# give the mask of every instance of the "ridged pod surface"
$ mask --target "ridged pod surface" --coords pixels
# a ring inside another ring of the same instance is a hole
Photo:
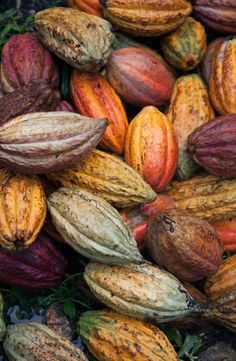
[[[76,166],[62,170],[63,171],[46,175],[49,179],[58,185],[68,188],[72,188],[75,186],[84,189],[93,193],[118,207],[125,207],[150,202],[156,198],[156,194],[147,183],[143,180],[141,176],[128,165],[119,158],[110,154],[94,149],[89,156]]]
[[[35,35],[30,33],[26,33],[24,34],[13,34],[3,47],[1,57],[0,79],[2,88],[5,92],[10,92],[29,83],[33,80],[43,79],[52,84],[58,86],[60,78],[59,74],[59,70],[51,54],[47,48],[45,48]]]
[[[6,328],[6,326],[4,320],[4,313],[3,315],[4,309],[4,300],[1,292],[0,295],[0,341],[2,342],[5,336]]]
[[[127,48],[121,48],[113,51],[108,61],[107,68],[107,77],[108,81],[116,92],[120,95],[123,100],[134,105],[138,106],[153,105],[157,106],[164,103],[170,99],[174,83],[173,75],[161,57],[153,52],[144,48],[129,47]]]
[[[179,179],[187,179],[196,169],[196,164],[191,160],[187,150],[188,145],[187,143],[189,135],[197,128],[214,118],[214,112],[211,106],[206,87],[205,86],[201,78],[196,74],[189,74],[191,75],[182,76],[176,81],[167,113],[167,116],[173,125],[178,145],[178,160],[177,171],[176,173]]]
[[[128,126],[128,122],[125,109],[119,97],[102,75],[98,73],[80,73],[76,70],[74,70],[71,77],[70,86],[71,98],[79,114],[93,118],[105,118],[108,120],[109,124],[100,142],[100,146],[106,149],[108,149],[118,154],[122,154],[124,150],[125,137]]]
[[[212,62],[219,48],[225,40],[224,36],[219,38],[217,38],[208,44],[206,52],[205,54],[200,65],[201,71],[202,76],[207,83],[209,83],[210,78],[211,68]]]
[[[121,264],[133,261],[138,262],[142,261],[142,257],[139,252],[134,239],[130,231],[119,214],[117,210],[104,200],[87,191],[76,188],[71,189],[61,188],[48,197],[48,207],[54,224],[58,231],[66,242],[79,253],[86,257],[103,263],[116,264]]]
[[[224,250],[225,252],[229,252],[236,253],[236,217],[230,219],[212,223],[212,225],[217,233],[224,246]]]
[[[16,117],[0,127],[0,165],[5,166],[24,173],[37,174],[61,170],[86,157],[89,153],[98,143],[107,125],[106,119],[91,119],[74,113],[53,111],[55,112],[48,112],[32,113]]]
[[[171,179],[176,169],[178,150],[173,128],[168,118],[156,108],[152,106],[150,106],[142,109],[142,110],[130,123],[127,134],[125,144],[125,159],[128,164],[138,172],[139,172],[148,184],[157,192],[159,192],[164,189]]]
[[[127,314],[139,318],[152,319],[160,323],[166,322],[194,313],[202,312],[202,308],[193,300],[184,287],[173,275],[148,263],[138,265],[131,263],[121,266],[112,266],[91,262],[85,267],[84,278],[91,290],[98,299],[107,306],[112,309],[123,314]]]
[[[184,209],[197,217],[207,220],[209,222],[213,222],[231,218],[236,216],[236,184],[235,180],[226,179],[211,175],[205,176],[200,175],[185,181],[179,182],[178,180],[171,183],[167,190],[167,194],[172,197],[177,207]]]
[[[222,115],[227,114],[231,114],[236,113],[236,47],[236,38],[226,38],[225,42],[220,46],[215,56],[211,66],[211,72],[209,86],[209,92],[211,100],[214,106],[218,113]]]
[[[48,327],[46,325],[35,322],[36,323],[21,323],[10,325],[7,328],[6,337],[4,343],[4,349],[8,357],[9,361],[50,361],[68,360],[73,361],[88,361],[88,360],[82,351],[70,341],[56,333]]]
[[[64,100],[62,102],[61,100],[57,106],[56,111],[60,111],[75,112],[75,111],[72,105],[68,102]]]
[[[102,6],[99,0],[67,0],[67,4],[69,7],[73,7],[92,15],[97,15],[95,16],[103,17],[102,10]]]
[[[155,326],[149,323],[107,310],[91,311],[83,313],[79,320],[77,327],[79,333],[93,355],[99,361],[114,361],[121,360],[148,361],[178,361],[179,359],[173,347],[167,337]]]
[[[188,71],[194,69],[200,62],[203,56],[206,51],[207,45],[206,35],[204,27],[201,24],[191,17],[188,17],[183,24],[179,26],[176,30],[169,35],[164,36],[161,41],[161,46],[164,57],[166,61],[176,68],[184,71]]]
[[[196,129],[188,138],[188,148],[191,158],[210,173],[216,175],[229,178],[236,178],[236,114],[231,114],[216,118],[212,121]]]
[[[103,12],[105,18],[122,30],[130,34],[137,36],[147,37],[158,36],[164,33],[166,33],[178,27],[191,12],[192,8],[191,4],[185,0],[153,0],[149,1],[137,0],[101,0],[104,7]]]
[[[41,39],[44,44],[60,58],[72,66],[83,71],[97,71],[106,64],[108,56],[110,55],[112,43],[114,39],[114,36],[111,32],[111,24],[103,19],[72,8],[54,7],[38,12],[35,17],[35,26]]]
[[[13,251],[19,248],[22,249],[27,248],[35,241],[38,234],[43,226],[46,215],[46,201],[43,189],[37,177],[22,175],[2,168],[0,172],[0,245],[4,248]]]

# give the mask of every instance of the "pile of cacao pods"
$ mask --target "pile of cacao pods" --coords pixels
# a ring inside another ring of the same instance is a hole
[[[71,261],[61,249],[62,244],[85,258],[84,279],[89,290],[102,305],[99,309],[83,313],[78,321],[77,331],[97,361],[159,361],[180,360],[173,346],[158,326],[163,324],[183,328],[197,328],[209,323],[219,325],[236,333],[236,214],[236,0],[170,0],[166,1],[140,0],[68,0],[64,7],[50,8],[36,13],[34,31],[11,36],[2,48],[0,74],[0,282],[29,291],[36,291],[56,286],[68,276]],[[68,339],[47,325],[38,323],[22,323],[5,326],[3,316],[0,321],[0,335],[9,361],[28,361],[87,360],[87,356]],[[63,99],[60,89],[62,63],[70,65],[70,99]],[[4,313],[4,300],[0,297],[0,316]]]

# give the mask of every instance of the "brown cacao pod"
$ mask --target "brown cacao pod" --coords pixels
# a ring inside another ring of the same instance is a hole
[[[4,343],[4,349],[8,357],[9,361],[18,361],[22,360],[27,361],[33,360],[38,361],[48,360],[53,361],[65,360],[72,361],[88,361],[88,360],[82,351],[75,345],[65,338],[56,333],[48,327],[46,325],[35,322],[33,323],[21,323],[10,325],[8,326],[6,336]]]
[[[227,114],[231,114],[236,113],[236,87],[235,68],[236,46],[236,38],[226,38],[225,42],[219,47],[214,58],[211,66],[211,70],[209,86],[209,92],[211,100],[214,106],[218,113],[222,115]]]
[[[230,219],[213,223],[212,224],[212,225],[217,233],[218,237],[219,237],[223,244],[225,252],[229,252],[236,253],[236,217],[231,219]]]
[[[207,220],[209,222],[213,222],[231,218],[236,216],[236,184],[235,180],[224,179],[216,176],[203,176],[199,175],[191,179],[182,182],[176,181],[171,183],[168,187],[167,194],[172,197],[177,207],[184,209],[197,217]]]
[[[108,61],[107,68],[107,79],[111,85],[124,101],[138,106],[153,105],[157,106],[162,104],[170,99],[174,83],[173,75],[172,74],[159,56],[145,49],[137,48],[131,47],[133,48],[123,48],[113,51]]]
[[[173,347],[167,337],[155,326],[149,323],[107,310],[91,311],[83,313],[78,322],[78,331],[94,357],[99,361],[112,361],[123,360],[146,361],[178,361],[179,359]]]
[[[28,33],[23,34],[13,34],[2,48],[0,78],[2,87],[4,92],[10,92],[29,83],[33,80],[44,79],[49,83],[58,86],[60,78],[58,68],[50,52],[45,48],[34,34]]]
[[[124,150],[125,137],[128,126],[128,122],[125,109],[119,97],[102,75],[98,73],[84,73],[80,74],[76,69],[72,73],[70,84],[71,97],[78,112],[83,115],[93,118],[105,118],[108,120],[109,124],[101,139],[100,146],[106,149],[108,149],[118,154],[122,154]]]
[[[68,102],[64,100],[62,102],[61,100],[57,106],[56,111],[60,111],[75,112],[75,111],[72,105]]]
[[[72,341],[74,337],[75,331],[75,321],[65,315],[63,308],[63,304],[52,302],[47,309],[46,316],[46,325],[58,334]]]
[[[178,149],[173,128],[168,118],[156,108],[152,106],[150,106],[142,109],[142,110],[130,123],[127,134],[125,144],[125,159],[128,164],[138,172],[139,172],[148,184],[157,192],[159,192],[164,189],[171,179],[176,169]]]
[[[200,361],[235,361],[236,359],[236,350],[232,343],[228,341],[228,337],[225,334],[224,340],[227,337],[227,341],[217,341],[206,345],[206,349],[204,346],[204,350],[201,349],[197,356],[197,360]]]
[[[166,61],[176,68],[184,71],[188,71],[194,69],[200,62],[203,56],[206,51],[207,45],[205,29],[201,24],[191,17],[188,17],[175,31],[170,34],[163,37],[161,41],[161,46],[164,57]]]
[[[141,176],[119,158],[110,154],[94,149],[88,157],[77,165],[71,168],[65,169],[63,171],[51,174],[48,174],[48,178],[60,186],[73,188],[75,186],[90,191],[118,207],[127,207],[152,201],[156,198],[156,194],[147,183],[143,180]]]
[[[1,210],[0,215],[0,245],[4,248],[13,251],[17,249],[21,249],[28,248],[35,240],[38,234],[43,226],[46,215],[46,201],[43,189],[37,177],[31,177],[24,175],[17,174],[14,172],[2,168],[0,171],[0,206]]]
[[[203,24],[207,27],[213,30],[217,31],[221,33],[232,34],[236,34],[236,5],[235,0],[193,0],[193,13],[196,18]]]
[[[59,112],[33,113],[16,117],[0,127],[0,165],[8,167],[21,172],[35,174],[46,173],[52,171],[58,171],[86,157],[89,153],[98,143],[107,125],[106,119],[91,119],[74,113],[66,112]]]
[[[206,53],[205,54],[202,60],[201,67],[201,72],[202,76],[207,83],[209,83],[210,77],[211,68],[212,62],[219,48],[225,40],[224,36],[219,38],[217,38],[210,43],[207,47]]]
[[[72,66],[83,71],[98,71],[101,67],[105,65],[110,54],[111,50],[111,46],[115,36],[111,32],[111,27],[110,23],[103,19],[72,8],[54,7],[38,12],[35,17],[35,25],[41,39],[44,44],[60,58]]]
[[[9,120],[17,116],[34,112],[55,110],[57,105],[60,100],[60,94],[58,90],[54,90],[45,80],[35,80],[30,83],[17,89],[6,95],[0,98],[0,123],[1,125],[5,123]]]
[[[172,95],[169,108],[167,114],[167,116],[173,125],[178,145],[178,154],[177,177],[180,179],[186,179],[195,171],[197,166],[192,161],[187,151],[188,144],[187,143],[189,135],[198,127],[214,118],[214,112],[211,106],[206,87],[205,86],[201,78],[196,74],[189,74],[191,75],[182,76],[176,81]]]
[[[209,173],[230,178],[236,178],[236,113],[224,116],[218,117],[212,121],[196,129],[188,138],[188,149],[192,159],[201,166],[205,168]]]
[[[183,281],[192,282],[198,281],[217,272],[218,268],[222,261],[221,257],[223,252],[223,246],[212,226],[205,221],[197,218],[185,211],[177,208],[166,210],[155,215],[148,223],[146,239],[146,244],[150,254],[156,263],[170,272]]]
[[[113,24],[122,30],[130,34],[137,36],[147,37],[158,36],[164,33],[166,33],[178,27],[191,12],[192,8],[191,4],[185,0],[169,0],[164,2],[160,0],[145,1],[139,0],[100,0],[104,7],[103,12],[104,16]]]
[[[97,15],[95,16],[103,17],[102,10],[102,6],[99,0],[67,0],[67,4],[69,7],[73,7],[92,15]]]
[[[26,250],[22,251],[12,252],[0,248],[0,281],[13,286],[25,288],[29,290],[34,290],[53,287],[62,282],[66,275],[67,261],[63,254],[49,238],[44,233],[40,233],[37,237],[36,241]]]

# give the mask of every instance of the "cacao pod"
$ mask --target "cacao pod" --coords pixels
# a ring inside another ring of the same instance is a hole
[[[229,343],[228,342],[228,337],[226,335],[225,339],[227,337],[227,341],[226,342],[222,341],[215,342],[210,344],[207,344],[207,348],[203,349],[205,350],[200,350],[200,354],[199,352],[197,356],[198,356],[197,360],[200,361],[235,361],[236,359],[236,349]]]
[[[191,12],[192,8],[191,4],[185,0],[169,0],[164,2],[159,0],[150,1],[134,0],[100,0],[104,7],[103,10],[104,17],[123,31],[136,36],[149,37],[158,36],[164,33],[166,33],[178,27]]]
[[[48,82],[56,86],[59,84],[60,79],[59,70],[50,52],[45,48],[34,34],[28,33],[23,34],[13,34],[3,47],[1,57],[1,64],[0,75],[1,85],[4,92],[10,92],[29,83],[33,80],[44,79]]]
[[[86,157],[91,150],[97,145],[107,125],[106,119],[91,119],[74,113],[66,112],[56,112],[47,112],[33,113],[16,117],[0,127],[0,165],[9,167],[21,172],[35,174],[46,173],[52,171],[58,171]]]
[[[142,110],[130,123],[127,134],[125,144],[125,159],[128,164],[138,172],[139,172],[148,184],[157,192],[163,190],[170,181],[176,169],[178,149],[173,128],[167,117],[156,108],[152,106],[150,106],[142,109]]]
[[[80,361],[88,361],[88,360],[82,351],[70,341],[56,333],[44,324],[36,323],[21,323],[8,326],[6,336],[4,343],[4,349],[8,357],[9,361],[33,361],[31,360],[40,361],[57,361],[61,360]]]
[[[74,188],[71,189],[61,188],[48,197],[48,207],[54,224],[58,231],[66,242],[79,253],[86,257],[103,263],[116,264],[122,264],[130,261],[139,262],[143,260],[137,248],[136,243],[130,231],[120,216],[117,210],[104,200],[86,191]]]
[[[0,124],[4,124],[9,120],[17,116],[34,112],[55,110],[56,107],[60,99],[60,95],[59,91],[52,89],[50,85],[44,80],[35,80],[28,84],[19,88],[4,96],[0,100]]]
[[[236,177],[236,113],[224,116],[218,117],[212,121],[196,129],[188,138],[188,147],[189,153],[192,159],[201,166],[205,168],[211,174],[232,178]]]
[[[113,51],[108,61],[107,68],[107,79],[113,88],[121,97],[126,102],[139,106],[152,105],[156,106],[161,105],[170,99],[174,83],[174,79],[172,74],[161,58],[159,56],[148,50],[141,48],[129,47],[131,48],[123,48]]]
[[[179,359],[173,347],[167,337],[155,326],[143,321],[132,318],[107,310],[91,311],[83,313],[78,322],[78,331],[94,357],[99,361],[133,360],[136,361],[178,361]]]
[[[72,66],[84,71],[97,71],[106,64],[108,56],[110,55],[112,43],[114,39],[114,36],[111,32],[111,26],[109,22],[99,17],[87,14],[76,9],[59,7],[54,7],[38,12],[35,17],[35,26],[43,43],[60,58]]]
[[[75,322],[67,316],[65,316],[65,314],[63,310],[63,306],[59,303],[51,303],[47,309],[46,316],[46,322],[47,326],[51,328],[56,333],[72,341],[75,331]]]
[[[168,35],[164,36],[161,42],[161,47],[166,61],[176,68],[184,71],[188,71],[194,69],[200,62],[203,56],[206,51],[207,45],[205,29],[201,24],[191,17],[188,17],[183,24],[178,27],[175,31]]]
[[[107,306],[112,309],[123,314],[127,314],[139,318],[153,319],[157,322],[162,323],[172,320],[194,313],[199,313],[203,312],[202,307],[194,301],[182,284],[171,274],[148,263],[144,263],[137,265],[131,263],[120,266],[112,266],[91,262],[85,267],[84,278],[91,290],[98,299]]]
[[[217,233],[218,236],[222,242],[224,247],[224,251],[227,252],[232,252],[236,253],[236,217],[231,219],[212,223],[212,225]]]
[[[97,73],[84,73],[80,74],[76,69],[72,73],[70,84],[71,97],[78,112],[83,115],[93,118],[105,118],[108,120],[109,124],[101,139],[100,146],[106,149],[108,149],[118,154],[122,154],[124,150],[125,137],[128,126],[128,122],[125,109],[119,97],[101,74]]]
[[[3,313],[4,309],[4,300],[2,295],[0,292],[0,341],[2,342],[4,338],[6,330],[6,326],[4,321],[4,317]]]
[[[61,100],[57,106],[56,111],[60,111],[75,112],[75,111],[72,105],[68,102],[63,100],[62,102]]]
[[[236,38],[227,38],[218,49],[214,58],[212,62],[209,86],[209,92],[211,100],[215,108],[220,115],[236,113],[236,87],[235,68],[236,46]],[[236,6],[235,9],[236,12]]]
[[[201,67],[201,73],[204,79],[207,83],[209,83],[211,68],[212,62],[219,48],[225,40],[224,36],[219,38],[217,38],[211,42],[208,46],[205,54],[202,60]]]
[[[17,174],[12,171],[1,168],[0,173],[0,246],[11,251],[27,248],[34,242],[38,234],[43,226],[46,215],[46,201],[43,189],[37,177],[30,177],[25,175]]]
[[[209,222],[213,222],[231,218],[236,216],[236,184],[235,180],[231,180],[209,175],[210,176],[204,176],[200,175],[182,182],[177,181],[173,182],[168,186],[167,193],[174,200],[176,207],[182,208],[196,216]]]
[[[235,0],[193,0],[193,13],[196,18],[203,24],[209,28],[218,32],[223,33],[236,34],[236,5]]]
[[[173,125],[178,144],[178,154],[177,177],[180,179],[187,179],[196,169],[196,164],[192,162],[187,151],[187,146],[188,136],[198,127],[214,118],[214,112],[211,106],[206,87],[205,86],[201,78],[196,74],[189,74],[191,75],[182,76],[176,81],[172,95],[170,105],[167,114],[167,116]]]
[[[141,176],[119,158],[110,154],[94,149],[88,157],[77,165],[78,167],[69,168],[57,173],[48,174],[48,178],[60,186],[70,188],[75,186],[92,192],[104,199],[108,202],[113,204],[118,207],[125,207],[144,203],[152,201],[156,198],[156,194],[147,183],[143,180]]]
[[[216,273],[222,261],[221,257],[223,252],[223,247],[212,226],[205,221],[195,217],[183,210],[176,208],[163,211],[155,215],[148,223],[146,241],[147,246],[150,254],[156,263],[161,267],[166,269],[180,279],[189,282],[194,282]]]
[[[99,0],[67,0],[67,4],[69,7],[73,7],[92,15],[97,15],[95,16],[103,17],[102,10],[102,6]]]

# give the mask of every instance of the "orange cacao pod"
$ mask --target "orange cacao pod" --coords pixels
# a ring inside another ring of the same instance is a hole
[[[110,84],[126,102],[139,106],[152,105],[158,106],[164,103],[170,99],[174,83],[173,75],[172,74],[159,56],[148,50],[141,48],[123,48],[113,51],[108,61],[107,68],[107,77]]]
[[[211,66],[211,70],[209,86],[209,93],[213,104],[217,111],[222,115],[227,114],[231,114],[236,113],[236,79],[235,74],[236,68],[236,64],[235,60],[236,56],[236,38],[226,39],[217,51]]]
[[[105,79],[105,78],[98,73],[80,73],[75,69],[72,74],[70,85],[71,95],[72,99],[77,110],[80,114],[90,117],[105,118],[108,120],[109,124],[101,140],[100,145],[105,148],[119,154],[123,154],[126,133],[128,126],[128,121],[124,107],[119,97]]]
[[[167,117],[156,108],[151,106],[142,109],[142,110],[132,121],[129,126],[126,138],[125,147],[125,158],[126,162],[142,175],[146,182],[150,184],[153,189],[158,192],[164,189],[171,179],[176,169],[178,148],[175,138],[174,131]]]
[[[67,4],[69,7],[73,7],[85,12],[89,14],[98,16],[103,17],[102,10],[102,6],[99,0],[67,0]]]
[[[28,33],[20,34],[12,35],[10,39],[7,41],[2,50],[0,75],[2,87],[4,92],[11,92],[17,88],[27,84],[33,80],[44,79],[57,86],[59,83],[59,71],[53,57],[47,48],[45,48],[35,35]]]
[[[224,251],[227,252],[236,252],[236,218],[230,218],[232,219],[212,223],[212,225],[216,231],[224,246]]]

